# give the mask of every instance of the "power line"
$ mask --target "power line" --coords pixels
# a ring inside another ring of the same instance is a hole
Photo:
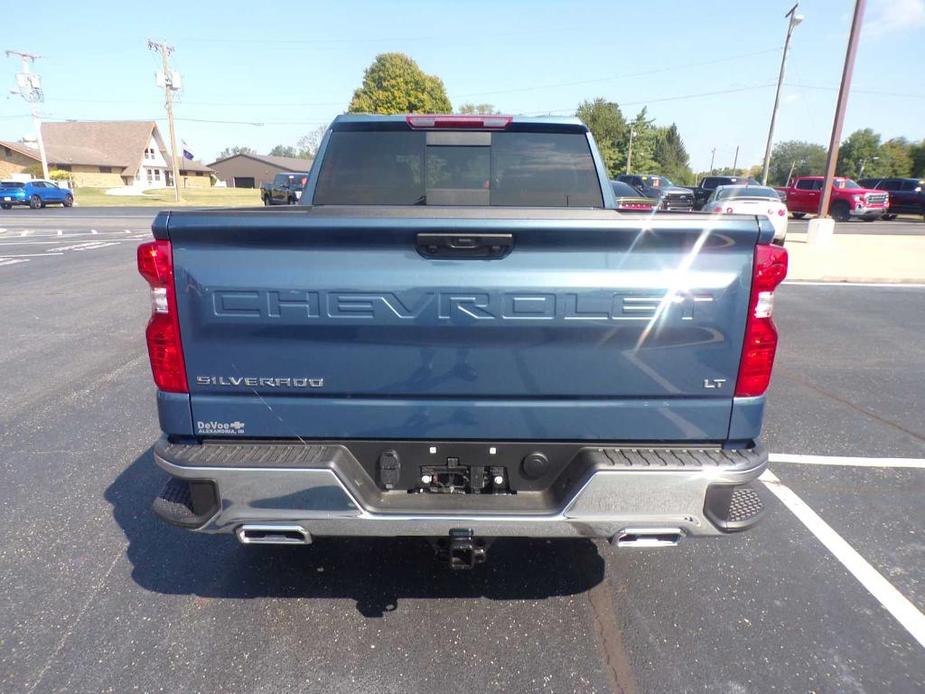
[[[453,96],[458,97],[484,96],[532,91],[542,89],[584,85],[653,75],[665,72],[672,72],[680,69],[700,67],[712,65],[739,60],[744,58],[778,51],[781,47],[776,47],[758,51],[702,62],[668,66],[640,72],[577,81],[546,84],[500,90],[459,94]]]
[[[307,39],[263,38],[205,37],[197,36],[180,38],[182,42],[203,43],[259,44],[278,45],[332,45],[356,43],[385,43],[427,41],[439,41],[446,44],[453,43],[453,39],[444,35],[426,35],[422,36],[400,36],[365,38],[317,38]],[[464,43],[482,43],[486,40],[497,38],[505,38],[515,36],[536,36],[553,34],[558,35],[569,32],[576,32],[587,33],[587,26],[567,28],[557,28],[545,30],[538,30],[534,29],[519,31],[484,33],[480,32],[477,36],[465,39]]]
[[[207,106],[221,106],[262,107],[270,106],[277,107],[318,107],[343,106],[348,100],[333,102],[268,102],[264,101],[256,102],[234,102],[212,101],[190,101],[183,98],[182,103],[186,105]],[[114,99],[90,99],[65,97],[49,99],[49,101],[67,103],[90,103],[113,104],[138,104],[138,100]]]
[[[925,94],[921,93],[909,93],[893,92],[878,90],[856,89],[852,88],[851,94],[867,94],[881,96],[886,96],[904,98],[914,98],[921,99],[925,98]],[[785,83],[785,86],[801,89],[833,91],[837,91],[838,87],[832,86],[810,85],[791,83]]]
[[[645,99],[636,101],[618,102],[620,106],[646,105],[656,103],[679,100],[692,99],[767,88],[777,85],[775,81],[763,84],[706,92]],[[530,112],[522,115],[533,115],[556,114],[573,112],[577,109],[573,106],[570,107]]]

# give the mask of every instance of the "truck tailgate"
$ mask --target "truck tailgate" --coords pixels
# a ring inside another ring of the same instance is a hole
[[[753,254],[759,231],[755,218],[730,216],[717,220],[705,216],[625,217],[606,210],[523,212],[457,208],[445,216],[431,208],[418,213],[303,209],[285,212],[175,213],[159,216],[154,233],[172,242],[181,332],[195,431],[200,435],[289,438],[466,438],[635,441],[723,440],[727,433],[748,305]],[[511,235],[512,249],[500,259],[428,257],[418,250],[420,234],[445,234],[477,239],[484,234]]]

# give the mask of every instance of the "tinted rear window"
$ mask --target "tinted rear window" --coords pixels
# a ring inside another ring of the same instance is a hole
[[[746,186],[734,186],[721,189],[717,193],[718,199],[747,198],[765,198],[773,200],[781,200],[778,192],[772,188],[760,186]]]
[[[0,181],[0,187],[11,188],[22,188],[26,185],[24,183],[16,181]]]
[[[552,207],[603,207],[602,194],[587,138],[582,133],[541,133],[521,132],[465,133],[455,138],[451,132],[417,131],[335,131],[331,136],[319,174],[313,204],[372,205],[474,205]]]
[[[640,193],[628,184],[622,181],[611,181],[611,185],[614,193],[617,197],[640,197]]]

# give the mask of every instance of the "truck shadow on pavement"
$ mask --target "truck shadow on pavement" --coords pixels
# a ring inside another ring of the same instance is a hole
[[[203,535],[169,527],[156,518],[149,506],[166,480],[166,475],[156,468],[150,448],[130,464],[105,491],[105,499],[112,505],[114,518],[126,535],[133,579],[141,588],[163,594],[183,594],[214,598],[310,598],[355,600],[357,610],[366,617],[379,617],[398,608],[399,600],[484,597],[494,600],[532,600],[581,593],[599,584],[604,579],[605,563],[591,540],[498,540],[490,547],[488,562],[470,571],[454,572],[436,561],[426,540],[412,538],[367,539],[363,538],[319,539],[309,546],[241,546],[232,535]]]

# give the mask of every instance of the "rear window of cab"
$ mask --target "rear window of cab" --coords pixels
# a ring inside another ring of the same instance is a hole
[[[318,175],[313,205],[450,205],[602,208],[604,200],[587,136],[582,133],[459,131],[333,131]]]

